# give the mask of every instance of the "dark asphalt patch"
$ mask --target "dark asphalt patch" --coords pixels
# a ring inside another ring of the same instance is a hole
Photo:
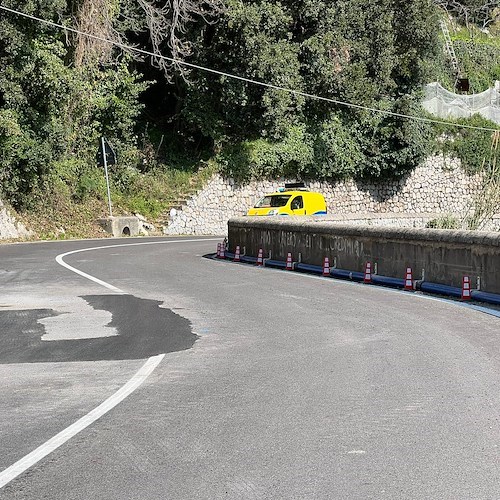
[[[0,311],[0,364],[15,363],[90,361],[111,360],[141,359],[164,353],[190,349],[198,338],[192,331],[190,322],[169,309],[159,307],[163,302],[138,298],[131,295],[93,295],[82,297],[93,309],[109,311],[112,315],[112,320],[107,326],[116,328],[118,335],[110,337],[86,339],[51,341],[42,341],[41,337],[46,333],[45,327],[39,320],[60,315],[56,311],[49,309]]]

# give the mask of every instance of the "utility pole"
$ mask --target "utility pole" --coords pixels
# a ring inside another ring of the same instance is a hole
[[[106,181],[107,187],[107,191],[109,210],[110,217],[112,217],[112,206],[111,202],[110,189],[108,172],[106,155],[105,150],[105,141],[104,137],[101,137],[101,150],[103,154],[103,160],[105,172]]]
[[[108,171],[108,164],[112,165],[116,164],[116,155],[112,148],[108,142],[105,137],[101,137],[100,144],[97,155],[97,165],[104,167],[107,188],[107,192],[109,211],[110,217],[112,217],[112,208],[110,190],[109,176]]]

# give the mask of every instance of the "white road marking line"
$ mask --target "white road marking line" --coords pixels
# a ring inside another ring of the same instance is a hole
[[[75,273],[100,285],[120,294],[125,294],[125,292],[116,287],[101,280],[84,272],[77,269],[64,262],[63,257],[76,252],[72,251],[73,252],[68,252],[64,254],[58,255],[56,258],[57,263]]]
[[[116,406],[139,387],[148,377],[159,364],[165,356],[165,353],[149,358],[146,362],[139,370],[129,381],[110,397],[93,410],[62,431],[30,453],[0,473],[0,489],[4,486],[58,448],[70,439],[100,418]]]
[[[54,451],[70,439],[107,413],[132,393],[144,382],[164,358],[166,354],[161,354],[149,358],[133,377],[122,387],[97,407],[27,455],[16,462],[0,473],[0,489],[45,457]],[[155,244],[203,242],[210,241],[220,241],[220,238],[197,239],[145,242],[100,246],[71,251],[58,255],[55,260],[62,266],[81,276],[122,295],[126,293],[120,289],[95,277],[83,272],[64,262],[63,258],[68,255],[94,250],[107,249],[111,248]]]
[[[123,294],[127,293],[120,289],[106,282],[88,274],[68,264],[63,260],[65,256],[83,252],[104,249],[123,247],[146,245],[162,244],[185,243],[215,241],[220,241],[220,238],[206,238],[204,239],[196,239],[164,241],[143,242],[111,245],[100,246],[81,249],[68,252],[58,255],[56,258],[57,263],[75,273],[115,292],[116,293]]]

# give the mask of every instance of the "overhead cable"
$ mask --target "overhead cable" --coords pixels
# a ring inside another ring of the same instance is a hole
[[[495,132],[499,129],[484,127],[480,127],[412,115],[383,110],[308,93],[236,75],[169,57],[115,41],[109,40],[103,37],[83,32],[74,28],[69,27],[9,8],[0,5],[0,9],[62,30],[67,31],[84,36],[110,44],[125,50],[135,52],[139,54],[163,59],[176,64],[236,80],[263,87],[288,93],[306,98],[329,103],[344,107],[357,109],[379,114],[422,122],[439,124],[468,129],[491,132]]]

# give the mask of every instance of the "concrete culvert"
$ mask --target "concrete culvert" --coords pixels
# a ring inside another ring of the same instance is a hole
[[[111,233],[114,237],[133,236],[137,236],[139,233],[139,220],[137,217],[127,216],[122,216],[118,217],[112,217],[102,218],[98,220],[99,224],[109,233]]]

